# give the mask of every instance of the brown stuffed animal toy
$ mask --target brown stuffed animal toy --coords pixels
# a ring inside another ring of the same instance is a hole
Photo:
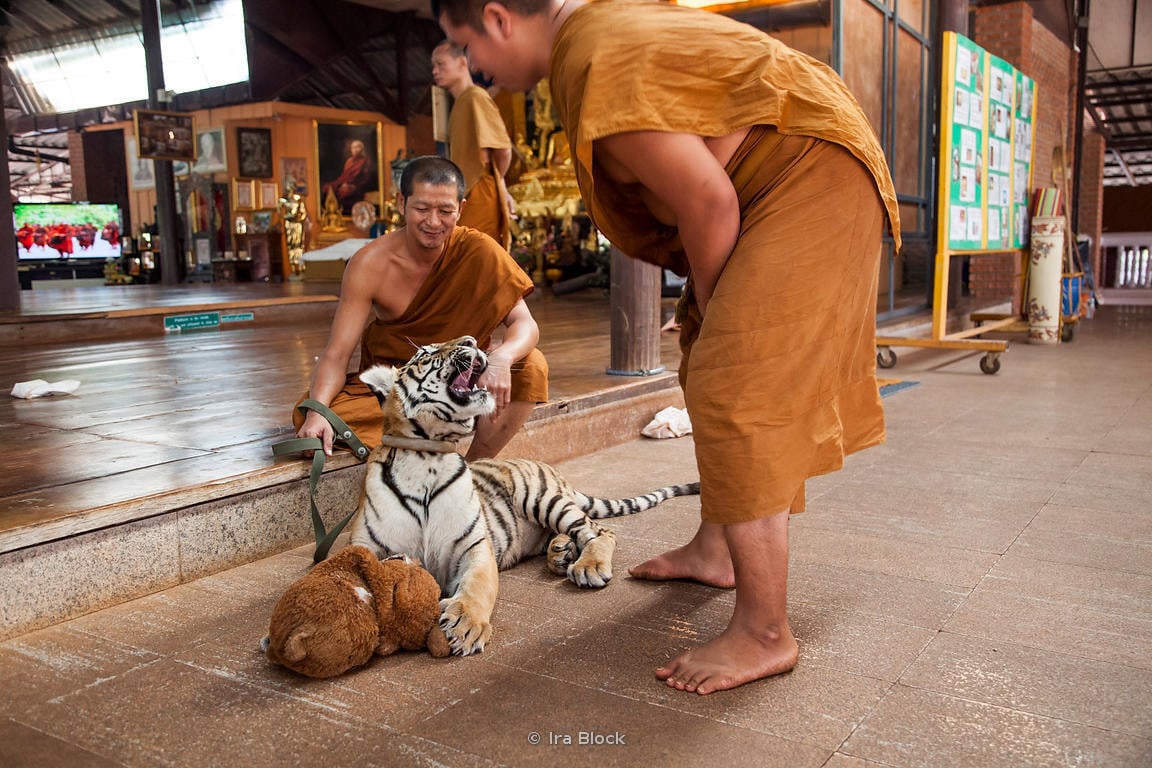
[[[270,622],[269,635],[261,642],[268,659],[300,674],[318,678],[333,677],[368,662],[374,653],[385,657],[400,649],[417,650],[427,647],[433,657],[450,656],[450,646],[439,624],[441,591],[433,576],[414,560],[395,558],[381,561],[365,546],[349,546],[314,567],[308,574],[294,582],[276,604]]]

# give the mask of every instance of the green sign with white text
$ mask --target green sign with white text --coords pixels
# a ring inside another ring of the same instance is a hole
[[[220,312],[205,312],[192,314],[164,317],[164,331],[179,331],[215,328],[220,325]]]

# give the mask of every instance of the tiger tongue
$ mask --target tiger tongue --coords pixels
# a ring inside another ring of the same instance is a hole
[[[451,383],[450,387],[455,390],[464,391],[470,389],[470,385],[471,369],[461,372]]]
[[[473,361],[472,365],[467,369],[459,373],[457,377],[452,382],[450,386],[453,390],[466,391],[473,389],[473,381],[478,372],[479,366],[477,361]]]

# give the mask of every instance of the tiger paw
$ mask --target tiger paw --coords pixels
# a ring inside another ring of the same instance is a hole
[[[551,572],[559,576],[567,576],[569,567],[577,558],[578,553],[575,542],[567,534],[556,534],[549,543],[546,554],[548,567]]]
[[[481,619],[475,610],[470,610],[466,600],[458,597],[444,599],[440,601],[441,609],[440,626],[448,640],[453,655],[464,656],[481,652],[491,635],[492,628],[486,617]]]
[[[612,577],[612,563],[615,547],[615,535],[610,529],[603,529],[598,536],[587,543],[577,560],[568,566],[567,576],[569,580],[581,587],[600,588],[605,587]]]

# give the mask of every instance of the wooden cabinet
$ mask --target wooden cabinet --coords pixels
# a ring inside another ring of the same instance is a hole
[[[237,254],[247,254],[247,260],[251,266],[251,281],[280,282],[284,280],[282,245],[281,232],[266,232],[264,233],[247,233],[234,235]]]

